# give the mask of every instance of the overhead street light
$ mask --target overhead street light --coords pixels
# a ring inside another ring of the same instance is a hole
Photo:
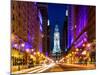
[[[92,45],[89,43],[88,42],[87,47],[90,47]]]
[[[34,49],[32,49],[32,51],[33,53]]]
[[[77,49],[76,47],[76,51],[79,51],[78,47]]]
[[[18,48],[18,44],[14,44],[15,49],[17,46]]]
[[[24,47],[25,45],[26,44],[22,43],[21,46]]]
[[[84,47],[85,47],[85,44],[81,45]]]
[[[29,49],[26,49],[26,52],[29,52]]]
[[[86,55],[87,51],[86,53],[86,50],[82,52],[82,55]]]

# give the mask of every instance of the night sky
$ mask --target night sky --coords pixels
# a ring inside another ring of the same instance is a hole
[[[53,42],[54,30],[56,23],[58,25],[60,33],[60,37],[61,39],[62,35],[63,26],[66,14],[67,6],[68,5],[62,4],[48,4],[48,15],[50,22],[50,36],[51,40],[50,38],[51,42],[50,40],[51,44],[50,46],[52,50],[53,48]]]

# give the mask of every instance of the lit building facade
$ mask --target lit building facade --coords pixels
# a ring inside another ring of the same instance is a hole
[[[39,51],[39,45],[41,41],[42,31],[42,24],[41,20],[42,20],[39,10],[37,7],[36,3],[29,2],[25,2],[21,1],[23,2],[16,1],[12,1],[12,33],[13,33],[23,40],[27,42],[28,41],[34,48],[35,46],[36,51],[38,49]]]
[[[87,6],[78,5],[74,5],[70,6],[69,4],[68,9],[69,14],[68,19],[68,48],[72,46],[70,45],[75,45],[75,47],[78,47],[82,45],[83,43],[84,42],[89,41],[89,38],[92,38],[93,35],[95,39],[95,7]],[[90,21],[90,16],[93,20],[94,21]],[[91,22],[91,26],[90,24]],[[90,30],[91,28],[91,32]],[[89,34],[90,33],[92,34]]]
[[[18,70],[17,68],[19,67],[16,67],[20,65],[20,68],[20,69],[27,68],[27,65],[30,59],[32,59],[33,62],[32,56],[33,57],[32,55],[34,54],[33,51],[38,52],[36,51],[42,52],[42,34],[43,36],[42,29],[42,16],[40,11],[37,7],[37,3],[33,2],[16,1],[12,1],[11,4],[11,32],[13,36],[14,38],[15,36],[14,40],[11,40],[12,48],[12,71],[17,70]],[[24,45],[21,44],[24,43]],[[35,57],[34,60],[35,62]],[[18,63],[20,62],[20,64]]]
[[[95,34],[96,30],[95,29],[96,26],[95,21],[95,7],[93,6],[75,6],[74,9],[74,17],[73,15],[74,19],[74,25],[73,26],[74,30],[73,28],[74,36],[74,44],[76,48],[79,47],[81,47],[83,43],[88,42],[92,42],[96,35]],[[91,16],[91,21],[90,19]]]
[[[80,47],[85,42],[87,41],[87,31],[85,31],[87,25],[87,21],[89,21],[87,20],[88,19],[88,15],[87,12],[88,12],[88,6],[76,6],[76,7],[74,7],[74,10],[75,12],[74,13],[75,13],[75,16],[74,17],[76,18],[74,19],[74,38],[76,39],[74,40],[74,44],[76,44],[76,46],[75,47]],[[76,41],[76,42],[75,42]]]
[[[71,57],[71,62],[72,60],[75,61],[72,59],[77,59],[78,62],[83,63],[91,63],[91,62],[95,63],[95,59],[96,47],[95,48],[96,44],[96,22],[95,24],[96,16],[95,18],[96,14],[95,11],[96,7],[95,6],[91,6],[77,5],[71,5],[73,6],[68,6],[69,15],[68,18],[68,48],[69,46],[71,47],[69,53],[69,54],[72,58]]]
[[[43,53],[46,55],[48,55],[49,48],[48,47],[48,42],[49,44],[48,39],[48,6],[49,5],[45,4],[38,3],[38,9],[40,10],[42,17],[42,26],[43,30],[42,28],[43,37],[42,39]]]
[[[74,7],[70,5],[68,7],[68,29],[67,27],[68,32],[67,37],[68,35],[68,40],[67,44],[68,42],[67,48],[70,49],[72,45],[74,38],[73,33],[74,35],[73,28],[74,23],[73,25],[74,21],[74,16],[73,18],[74,14],[74,9],[73,11]]]

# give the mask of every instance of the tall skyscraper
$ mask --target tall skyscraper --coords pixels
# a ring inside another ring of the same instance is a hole
[[[74,13],[73,6],[70,6],[69,4],[68,9],[68,13],[69,11],[68,16],[68,29],[67,27],[68,31],[68,35],[67,33],[68,38],[68,42],[66,43],[68,43],[67,48],[70,49],[72,45],[73,41],[73,31],[74,19],[73,21],[74,17],[73,18]]]
[[[50,48],[50,21],[48,20],[47,33],[47,47],[48,51],[47,49],[48,55],[48,56],[52,55],[50,53],[51,49]]]
[[[48,6],[49,5],[45,4],[38,3],[38,7],[41,13],[42,17],[42,23],[43,33],[42,31],[43,35],[42,42],[43,52],[46,56],[47,53],[47,49],[48,51],[47,44],[47,34],[48,22]]]
[[[66,10],[66,14],[63,27],[63,31],[62,42],[62,47],[63,55],[66,54],[66,53],[68,49],[67,47],[68,43],[68,10]]]

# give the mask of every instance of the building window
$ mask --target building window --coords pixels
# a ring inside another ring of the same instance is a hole
[[[14,15],[13,13],[12,19],[14,22],[15,19]]]
[[[12,4],[12,7],[14,11],[14,4]]]

